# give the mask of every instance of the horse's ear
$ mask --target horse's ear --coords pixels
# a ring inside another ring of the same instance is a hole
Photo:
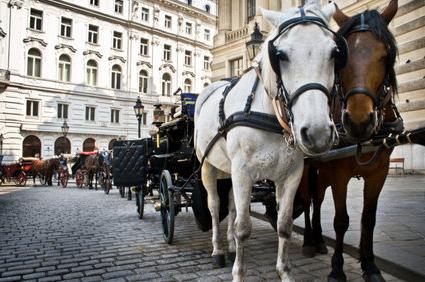
[[[342,12],[336,4],[335,2],[334,4],[336,9],[334,14],[333,15],[334,20],[335,20],[339,27],[340,26],[341,26],[351,18],[349,17]]]
[[[277,27],[281,24],[283,16],[283,13],[275,11],[265,9],[261,8],[261,13],[266,20],[272,25],[275,27]]]
[[[385,20],[387,24],[389,24],[395,15],[398,9],[398,0],[391,0],[389,4],[384,10],[381,14],[381,15]]]
[[[335,13],[336,9],[336,4],[332,2],[324,6],[321,11],[326,18],[328,22],[334,13]]]

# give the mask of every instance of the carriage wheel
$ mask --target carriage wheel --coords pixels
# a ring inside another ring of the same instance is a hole
[[[68,183],[68,176],[69,178],[67,171],[62,170],[59,174],[60,179],[60,183],[63,188],[66,188]]]
[[[26,185],[27,177],[25,173],[26,172],[20,171],[16,176],[14,179],[15,184],[19,186],[24,186]]]
[[[171,175],[168,170],[164,170],[161,175],[160,182],[160,189],[159,194],[160,192],[161,210],[161,215],[163,231],[163,236],[166,243],[171,244],[173,239],[174,232],[175,210],[173,194],[169,189],[172,185],[172,180]]]
[[[137,199],[138,209],[139,219],[141,219],[143,218],[144,210],[144,190],[142,186],[137,194]]]
[[[82,171],[80,170],[82,169],[78,169],[76,173],[75,180],[76,178],[76,184],[78,188],[82,188],[84,184],[84,175]]]

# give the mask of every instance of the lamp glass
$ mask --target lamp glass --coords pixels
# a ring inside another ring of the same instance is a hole
[[[67,120],[65,120],[61,128],[62,130],[63,135],[66,136],[69,130],[69,127],[66,121]]]

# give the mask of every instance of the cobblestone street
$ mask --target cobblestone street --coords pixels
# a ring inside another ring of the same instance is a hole
[[[110,195],[105,195],[102,191],[84,190],[73,188],[62,188],[34,187],[0,195],[0,281],[36,280],[41,281],[71,280],[78,281],[112,280],[117,281],[190,281],[231,281],[231,265],[221,269],[213,269],[210,257],[210,232],[203,233],[196,228],[192,213],[181,212],[177,218],[174,244],[170,246],[163,241],[159,214],[153,210],[153,205],[148,204],[145,209],[145,219],[139,220],[137,216],[135,202],[120,198],[116,189],[112,190]],[[247,252],[249,281],[272,281],[278,278],[274,270],[277,242],[276,235],[268,223],[253,219],[253,231]],[[306,259],[300,254],[301,238],[295,234],[291,249],[293,272],[297,281],[326,281],[326,276],[330,270],[330,255]],[[345,256],[345,270],[350,281],[362,281],[359,265],[354,258]],[[385,273],[384,277],[391,281],[399,281]],[[1,186],[0,190],[4,191],[9,189]]]

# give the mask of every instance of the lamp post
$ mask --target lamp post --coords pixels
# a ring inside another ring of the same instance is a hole
[[[251,36],[251,40],[246,43],[248,54],[249,59],[252,61],[260,51],[262,45],[264,41],[263,36],[259,28],[259,26],[257,22],[255,22],[253,34],[252,32]]]
[[[3,148],[3,144],[4,138],[3,134],[0,134],[0,155],[2,155]]]
[[[136,117],[138,121],[138,137],[140,140],[141,136],[141,120],[143,116],[144,112],[144,106],[141,101],[140,97],[138,97],[134,106],[134,110]]]
[[[66,120],[65,118],[63,125],[61,127],[62,132],[63,136],[63,152],[61,153],[67,153],[66,150],[66,137],[69,131],[69,127],[66,121]]]
[[[155,107],[153,113],[153,120],[152,124],[158,127],[163,123],[165,122],[165,116],[164,112],[161,108],[162,105],[160,104],[155,104],[154,107]]]

